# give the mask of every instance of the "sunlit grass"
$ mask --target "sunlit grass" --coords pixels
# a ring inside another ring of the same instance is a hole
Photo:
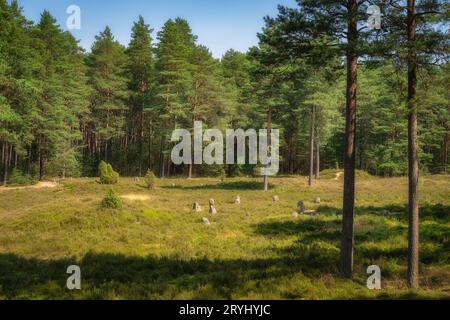
[[[450,235],[450,179],[446,176],[423,177],[421,181],[422,220],[421,272],[422,289],[413,293],[406,288],[407,230],[406,208],[407,182],[405,178],[382,179],[360,175],[357,187],[357,215],[355,223],[355,276],[353,281],[341,279],[338,274],[342,196],[342,176],[335,181],[335,174],[329,172],[310,189],[304,177],[271,178],[272,188],[267,192],[260,191],[261,180],[251,178],[221,179],[169,179],[157,181],[156,190],[146,190],[143,180],[137,182],[131,178],[122,178],[114,188],[122,198],[124,208],[117,210],[102,209],[100,203],[110,187],[98,184],[95,179],[80,179],[68,180],[55,189],[11,190],[0,193],[0,298],[53,299],[57,298],[124,299],[295,299],[384,298],[435,298],[450,297],[449,239]],[[371,291],[366,288],[366,267],[372,264],[380,265],[383,278],[383,291]],[[66,290],[66,267],[76,263],[82,268],[82,291]],[[319,215],[294,218],[292,214],[301,199],[308,209],[318,210]],[[209,198],[215,198],[218,215],[208,215]],[[193,202],[200,202],[204,212],[195,213],[191,210]],[[391,211],[391,216],[386,218],[381,214],[384,209]],[[211,226],[203,224],[202,217],[209,217]],[[241,206],[233,203],[237,195],[241,197]],[[280,196],[280,202],[273,202],[272,195]],[[316,197],[321,197],[321,205],[314,204]]]

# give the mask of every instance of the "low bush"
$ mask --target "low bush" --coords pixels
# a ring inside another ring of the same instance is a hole
[[[120,209],[122,206],[122,202],[117,193],[112,189],[110,189],[107,194],[102,201],[101,204],[102,207],[108,209]]]
[[[148,170],[147,173],[144,178],[147,188],[150,189],[150,190],[155,188],[156,181],[156,177],[154,173],[150,170]]]
[[[103,161],[101,161],[99,165],[99,173],[100,183],[103,184],[109,184],[109,185],[113,184],[117,184],[119,179],[119,174],[113,170],[112,166],[109,164]]]

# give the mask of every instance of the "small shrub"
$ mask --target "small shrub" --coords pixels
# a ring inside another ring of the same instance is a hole
[[[14,168],[11,172],[8,178],[8,184],[13,185],[29,185],[34,184],[36,183],[36,179],[32,176],[28,174],[23,173],[23,172],[16,168]]]
[[[103,208],[112,209],[119,209],[122,207],[122,203],[121,200],[116,192],[112,189],[109,190],[109,191],[103,200],[102,199],[101,205]]]
[[[112,166],[109,164],[103,161],[101,161],[99,165],[99,171],[100,183],[103,184],[109,184],[109,185],[113,184],[117,184],[119,179],[119,174],[113,170]]]
[[[148,189],[154,189],[156,181],[156,177],[154,173],[150,170],[148,170],[147,173],[144,178],[146,184]]]

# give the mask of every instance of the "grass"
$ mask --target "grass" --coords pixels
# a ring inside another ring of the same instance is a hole
[[[357,186],[357,214],[355,222],[355,276],[352,281],[338,277],[342,180],[331,173],[309,189],[305,177],[272,178],[269,192],[260,191],[261,181],[253,178],[219,179],[176,179],[158,180],[154,190],[147,190],[144,181],[137,182],[130,178],[122,178],[114,188],[122,198],[123,206],[120,210],[104,209],[99,204],[110,188],[97,183],[95,179],[74,179],[52,189],[0,190],[0,299],[347,299],[368,298],[391,299],[428,298],[450,298],[450,176],[430,176],[421,178],[421,290],[413,291],[406,289],[407,229],[406,207],[407,183],[405,178],[384,179],[360,176]],[[72,264],[80,265],[82,273],[82,291],[69,291],[66,287],[66,268]],[[382,272],[382,290],[372,291],[366,288],[366,268],[373,264],[380,265]],[[299,200],[304,200],[307,209],[319,209],[319,215],[294,218],[292,214]],[[210,216],[206,210],[209,198],[215,198],[218,215]],[[193,202],[200,202],[204,211],[196,214],[191,210]],[[241,197],[241,205],[233,204],[237,194]],[[393,214],[384,218],[381,212],[386,209]],[[210,227],[202,222],[202,217],[209,217]],[[321,206],[313,203],[317,196],[321,198]],[[272,195],[280,196],[280,202],[273,202]]]

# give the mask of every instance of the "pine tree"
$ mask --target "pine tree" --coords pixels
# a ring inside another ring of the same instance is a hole
[[[265,116],[266,120],[260,122],[265,123],[265,127],[267,131],[267,141],[268,149],[271,150],[271,132],[274,127],[273,122],[278,111],[288,104],[285,94],[289,91],[287,83],[292,69],[292,64],[277,60],[277,53],[275,48],[261,43],[258,48],[251,48],[249,55],[253,58],[255,63],[252,72],[257,102],[257,113]],[[264,190],[268,192],[269,186],[269,176],[264,173]]]
[[[92,130],[94,134],[94,144],[98,158],[111,162],[109,159],[112,152],[112,145],[125,136],[125,121],[126,103],[129,94],[126,73],[127,58],[125,52],[125,48],[115,40],[109,27],[106,27],[105,30],[98,35],[92,47],[92,53],[88,56],[89,76],[89,83],[93,88],[94,92],[91,97],[91,111],[92,117],[91,122]]]
[[[188,124],[187,125],[193,128],[195,121],[201,120],[211,126],[219,124],[219,116],[224,112],[224,102],[221,96],[223,92],[220,80],[219,65],[218,61],[213,58],[211,53],[205,46],[196,46],[193,50],[190,60],[191,68],[192,90],[190,90],[191,94],[188,98],[190,105],[190,109],[186,112]],[[193,170],[192,163],[188,168],[188,179],[192,178]]]
[[[364,54],[366,38],[370,38],[369,34],[361,33],[367,27],[358,27],[367,20],[366,7],[367,3],[374,4],[374,1],[366,1],[348,0],[344,1],[314,0],[298,0],[299,9],[291,9],[280,6],[278,19],[266,19],[268,34],[265,38],[268,42],[284,50],[287,55],[293,56],[306,55],[308,59],[314,60],[318,58],[326,62],[335,52],[346,57],[347,79],[346,100],[346,122],[345,131],[343,216],[341,250],[341,272],[347,277],[351,277],[353,273],[354,216],[355,192],[355,172],[356,112],[357,88],[358,58]]]
[[[222,91],[221,98],[224,104],[224,109],[222,112],[221,118],[226,125],[230,128],[235,128],[248,129],[254,127],[253,119],[252,115],[254,110],[256,110],[256,103],[254,97],[256,96],[252,80],[251,72],[252,66],[251,58],[247,55],[233,50],[228,50],[222,57],[220,66],[221,72],[221,79]],[[227,167],[227,174],[230,176],[245,174],[253,174],[254,170],[253,165],[229,164]]]
[[[409,203],[408,207],[409,217],[409,232],[408,241],[409,245],[408,264],[408,285],[415,289],[419,287],[419,200],[418,196],[419,166],[418,121],[418,97],[417,93],[418,83],[418,73],[419,67],[431,59],[444,55],[448,55],[448,48],[445,44],[445,35],[437,28],[432,28],[448,17],[448,5],[447,1],[425,0],[390,0],[388,4],[388,23],[387,28],[389,32],[386,38],[388,46],[401,59],[406,62],[408,83],[407,91],[408,117],[408,166],[409,188]]]
[[[44,11],[39,22],[34,31],[36,35],[38,52],[40,60],[40,71],[38,76],[39,90],[38,108],[33,116],[32,126],[39,157],[39,176],[41,180],[45,178],[46,164],[58,153],[67,154],[67,150],[73,148],[73,142],[81,138],[78,126],[81,115],[87,112],[86,96],[84,94],[86,87],[81,49],[79,48],[75,39],[68,33],[63,32],[49,12]]]
[[[161,133],[160,148],[160,176],[165,177],[170,168],[170,160],[167,156],[168,152],[167,145],[169,130],[176,128],[179,122],[187,118],[187,112],[190,108],[188,97],[193,97],[192,76],[192,66],[191,61],[192,53],[195,47],[196,38],[193,34],[186,20],[178,18],[174,20],[168,20],[164,25],[162,30],[158,33],[157,62],[156,66],[158,73],[158,79],[157,98],[159,102],[159,108],[161,127],[159,129]]]
[[[31,30],[31,22],[24,17],[16,1],[11,1],[10,5],[3,0],[0,3],[0,93],[1,117],[0,142],[2,153],[2,169],[3,177],[2,182],[6,184],[8,177],[8,170],[17,164],[19,157],[25,157],[26,151],[33,140],[32,129],[32,122],[33,116],[37,111],[36,103],[39,93],[37,82],[33,78],[39,67],[37,54],[32,43]],[[28,155],[29,161],[32,156]]]
[[[152,104],[153,100],[154,81],[156,77],[154,67],[154,50],[152,46],[152,40],[151,33],[154,31],[145,22],[141,15],[138,21],[133,24],[131,41],[127,50],[128,58],[129,56],[128,73],[130,78],[131,104],[131,113],[129,121],[130,132],[132,137],[137,135],[138,153],[138,168],[139,176],[143,175],[144,144],[146,121],[150,123],[154,115]],[[148,135],[149,144],[151,142],[151,133],[149,130]],[[135,123],[138,124],[136,129]],[[148,157],[151,158],[150,152]]]

